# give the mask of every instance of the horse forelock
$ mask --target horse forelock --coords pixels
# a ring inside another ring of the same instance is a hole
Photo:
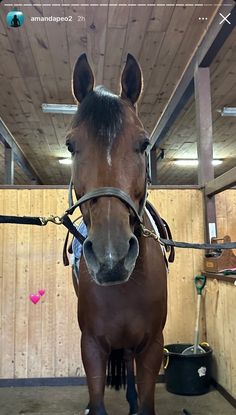
[[[84,123],[93,136],[99,138],[104,144],[111,145],[115,137],[118,136],[122,129],[124,118],[124,104],[122,100],[119,96],[112,93],[102,86],[98,86],[86,96],[80,105],[72,121],[72,128],[75,128],[82,123]]]

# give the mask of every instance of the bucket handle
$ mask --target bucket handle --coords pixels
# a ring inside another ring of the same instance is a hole
[[[202,342],[201,341],[200,346],[202,346],[205,347],[203,346],[210,347],[209,343],[207,342]]]
[[[166,370],[169,364],[169,350],[166,348],[164,348],[164,350],[167,354],[167,356],[165,356],[166,358],[165,362],[163,368],[164,366],[164,370]]]

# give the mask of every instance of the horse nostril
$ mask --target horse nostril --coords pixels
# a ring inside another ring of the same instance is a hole
[[[134,235],[130,238],[129,243],[129,249],[124,262],[124,265],[126,269],[129,269],[133,267],[138,256],[139,250],[139,246],[137,238]]]
[[[93,269],[94,273],[98,271],[100,267],[97,259],[93,249],[93,245],[91,240],[87,238],[84,243],[83,246],[83,251],[84,257],[88,267]]]
[[[111,281],[116,282],[114,281],[120,282],[127,278],[128,273],[130,275],[134,268],[135,264],[139,251],[139,246],[137,238],[132,234],[129,240],[117,246],[110,246],[110,250],[104,250],[100,251],[94,241],[89,237],[84,241],[83,248],[83,252],[85,261],[88,269],[91,275],[95,280],[99,280],[105,282]]]

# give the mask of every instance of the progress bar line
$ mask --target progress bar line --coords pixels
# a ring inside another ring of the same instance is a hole
[[[180,3],[177,4],[173,3],[151,4],[153,3],[132,4],[128,3],[101,3],[103,4],[93,3],[92,4],[84,3],[57,4],[49,3],[45,4],[19,3],[7,3],[2,6],[9,7],[64,7],[119,7],[174,7],[212,7],[219,6],[219,3],[204,4]],[[227,3],[223,5],[226,6],[232,6],[233,3]]]

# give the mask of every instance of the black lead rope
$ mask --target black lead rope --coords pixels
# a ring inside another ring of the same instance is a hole
[[[17,216],[10,216],[0,215],[0,223],[16,224],[35,225],[40,226],[44,226],[43,218],[39,217],[31,217],[25,216],[21,217]]]
[[[39,217],[21,216],[23,217],[15,216],[10,216],[0,215],[0,223],[11,224],[19,224],[28,225],[45,226],[49,222],[51,222],[58,225],[63,224],[76,239],[83,245],[85,238],[77,229],[68,216],[68,211],[61,218],[57,216],[43,217]],[[176,247],[177,248],[186,248],[204,250],[212,250],[236,249],[236,242],[225,243],[221,244],[200,243],[191,243],[174,241],[169,239],[165,239],[160,237],[155,237],[155,239],[160,241],[163,245]],[[145,236],[154,236],[152,231],[148,231],[151,233]]]
[[[23,217],[15,216],[10,216],[0,215],[0,223],[11,224],[18,224],[29,225],[44,226],[49,222],[51,222],[58,225],[63,224],[74,237],[82,244],[84,243],[85,237],[79,232],[70,219],[67,214],[65,214],[61,217],[55,216],[43,217],[39,217],[21,216]]]
[[[162,244],[169,246],[173,246],[179,248],[189,248],[203,250],[210,250],[215,249],[219,250],[224,249],[235,249],[236,247],[236,242],[226,243],[220,244],[216,243],[212,244],[208,243],[204,243],[198,244],[200,243],[195,243],[179,242],[167,239],[161,238],[161,237],[157,239],[159,239]]]
[[[21,225],[28,225],[45,226],[49,221],[57,225],[64,225],[73,236],[83,245],[85,238],[77,229],[73,223],[68,216],[69,212],[67,211],[62,217],[56,216],[50,216],[46,218],[39,216],[10,216],[0,215],[0,223],[9,223]],[[174,241],[171,239],[166,239],[155,236],[152,231],[148,231],[147,228],[148,234],[144,236],[154,237],[157,241],[158,239],[163,245],[170,246],[174,246],[177,248],[185,248],[209,250],[214,249],[236,249],[236,242],[230,242],[222,244],[213,244],[205,243],[201,244],[186,242],[182,242]]]

